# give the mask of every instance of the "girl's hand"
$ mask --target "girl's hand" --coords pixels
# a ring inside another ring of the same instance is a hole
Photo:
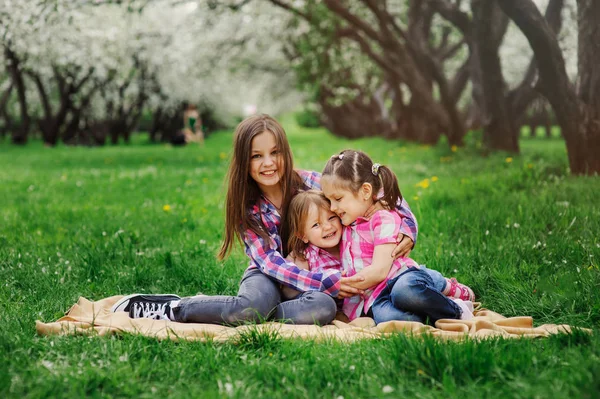
[[[391,256],[395,259],[402,257],[408,257],[414,245],[414,243],[411,238],[399,232],[397,239],[397,244],[392,252]]]
[[[342,272],[341,284],[337,298],[346,298],[351,297],[357,295],[363,295],[365,290],[357,289],[351,285],[358,282],[364,281],[364,277],[359,275],[355,275],[350,277],[345,277],[345,272]]]

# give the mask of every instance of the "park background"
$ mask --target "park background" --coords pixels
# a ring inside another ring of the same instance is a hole
[[[0,392],[9,397],[83,396],[214,397],[435,397],[451,395],[526,397],[597,397],[600,387],[598,324],[600,320],[600,209],[598,203],[600,160],[600,30],[600,3],[589,0],[512,1],[442,0],[412,1],[287,1],[65,0],[22,2],[3,0],[0,6],[3,68],[0,74]],[[535,324],[564,323],[595,330],[591,336],[580,333],[537,340],[450,343],[400,336],[351,344],[286,341],[273,334],[247,334],[236,344],[158,342],[144,337],[36,337],[34,320],[55,321],[81,296],[93,299],[134,292],[192,294],[234,294],[248,261],[240,249],[223,263],[214,259],[223,233],[225,180],[235,123],[254,111],[275,114],[288,132],[297,167],[319,171],[330,155],[344,148],[360,148],[396,172],[404,195],[419,221],[419,236],[412,258],[472,286],[483,305],[507,316],[532,315]],[[182,103],[198,104],[207,138],[204,145],[171,146],[171,138],[182,126]]]

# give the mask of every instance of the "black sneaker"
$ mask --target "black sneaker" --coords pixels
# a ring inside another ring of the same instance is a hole
[[[130,318],[149,318],[157,320],[170,320],[171,310],[169,302],[182,299],[178,296],[173,294],[159,294],[155,295],[133,294],[124,297],[114,305],[111,309],[112,312],[124,311],[129,313]]]

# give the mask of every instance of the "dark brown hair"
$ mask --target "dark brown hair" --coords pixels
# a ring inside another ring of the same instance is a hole
[[[288,227],[289,237],[287,241],[287,249],[302,260],[306,260],[304,252],[307,246],[302,239],[305,233],[304,229],[309,211],[313,205],[330,211],[330,204],[321,191],[313,190],[307,191],[298,193],[291,201],[286,219],[286,223]]]
[[[396,176],[388,167],[381,165],[374,167],[374,164],[368,155],[361,151],[349,150],[345,150],[332,156],[327,163],[323,171],[322,176],[332,176],[336,178],[336,185],[353,192],[356,196],[364,183],[369,183],[373,188],[373,200],[383,201],[384,206],[389,209],[393,209],[398,203],[402,201],[402,197]],[[378,196],[383,188],[383,197]]]
[[[283,196],[281,211],[281,217],[284,218],[291,199],[303,182],[300,177],[293,169],[293,160],[290,148],[284,129],[275,119],[265,114],[251,116],[243,120],[236,128],[233,141],[233,154],[228,172],[228,187],[226,197],[226,213],[225,236],[217,258],[221,260],[225,258],[231,250],[236,239],[242,240],[245,232],[249,229],[261,237],[269,246],[271,241],[265,227],[261,222],[250,215],[250,208],[257,203],[261,195],[261,191],[258,185],[250,175],[250,165],[252,145],[252,139],[263,132],[269,132],[273,134],[281,157],[279,168],[284,168],[280,180]]]

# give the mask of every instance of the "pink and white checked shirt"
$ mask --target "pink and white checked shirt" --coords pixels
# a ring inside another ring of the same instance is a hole
[[[404,220],[396,211],[379,210],[369,220],[360,217],[351,225],[344,228],[341,243],[341,256],[343,268],[350,277],[372,264],[375,246],[384,244],[395,243],[399,233],[407,230]],[[404,257],[394,261],[388,274],[384,280],[372,289],[366,290],[363,296],[359,295],[344,299],[343,312],[352,320],[366,314],[375,300],[385,287],[387,281],[397,276],[411,267],[418,267],[417,263],[412,259]],[[403,205],[407,207],[403,200]]]
[[[341,272],[342,268],[341,264],[341,260],[337,258],[327,251],[311,244],[308,245],[304,252],[310,271],[335,270]]]

